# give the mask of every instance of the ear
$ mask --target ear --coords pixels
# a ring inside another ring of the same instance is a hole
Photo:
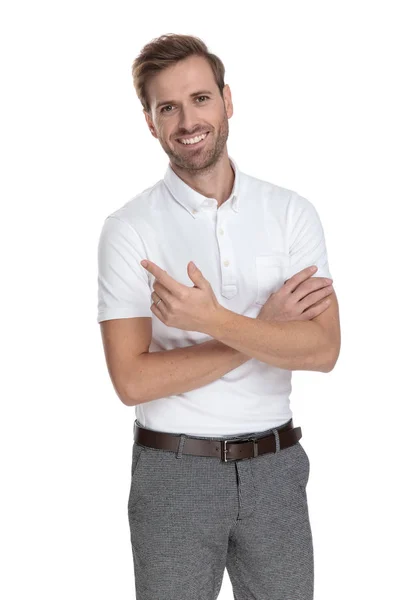
[[[225,84],[224,88],[223,89],[223,94],[225,106],[226,111],[228,119],[232,117],[233,113],[233,106],[230,87],[229,84]]]
[[[143,111],[145,118],[147,124],[152,135],[157,139],[158,139],[158,136],[155,129],[154,124],[152,120],[151,116],[144,108]]]

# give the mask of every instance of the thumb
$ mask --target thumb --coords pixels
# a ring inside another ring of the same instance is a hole
[[[197,288],[208,291],[210,286],[208,281],[194,263],[191,260],[188,266],[188,272],[189,276],[194,283]]]
[[[196,283],[203,278],[200,270],[197,267],[191,260],[188,265],[188,269],[189,277]]]
[[[188,266],[189,274],[193,274],[197,272],[198,270],[195,264],[191,261],[190,261]]]

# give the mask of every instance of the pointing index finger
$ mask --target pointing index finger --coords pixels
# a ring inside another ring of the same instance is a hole
[[[175,280],[164,270],[155,263],[150,261],[148,259],[142,260],[140,264],[148,271],[166,288],[173,294],[178,292],[183,286]],[[147,263],[146,265],[143,263]]]

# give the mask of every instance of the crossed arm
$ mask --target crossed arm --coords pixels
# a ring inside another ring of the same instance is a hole
[[[254,358],[280,368],[291,370],[312,370],[326,372],[331,371],[336,363],[340,350],[340,332],[338,303],[334,290],[331,295],[331,304],[325,311],[313,319],[306,321],[294,321],[278,322],[264,321],[243,316],[222,307],[215,320],[211,323],[207,334],[229,346]]]
[[[151,318],[136,319],[109,321],[101,322],[109,372],[117,393],[124,404],[131,406],[175,394],[181,394],[207,385],[219,379],[227,373],[245,363],[254,356],[276,366],[290,370],[311,370],[329,372],[336,362],[340,347],[340,332],[336,294],[332,292],[330,307],[312,320],[274,323],[232,315],[229,310],[223,315],[229,318],[229,331],[224,333],[223,328],[215,326],[214,335],[221,337],[187,347],[149,353],[147,348],[151,335]],[[132,368],[132,360],[124,357],[133,355],[132,340],[136,340],[135,350],[139,355]],[[128,336],[125,327],[127,321],[137,334]],[[141,348],[137,340],[143,340]],[[129,343],[129,351],[124,347]],[[236,345],[243,350],[235,349]]]

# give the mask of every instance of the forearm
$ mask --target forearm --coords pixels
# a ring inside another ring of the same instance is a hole
[[[222,307],[218,318],[213,322],[205,333],[248,356],[277,367],[289,370],[310,370],[327,372],[331,369],[332,355],[332,348],[321,326],[311,320],[305,321],[265,321],[240,315]]]
[[[132,377],[132,381],[130,399],[130,405],[141,404],[153,400],[198,389],[220,378],[227,373],[248,361],[251,357],[217,340],[213,339],[202,343],[186,347],[163,351],[142,353],[137,359]]]

